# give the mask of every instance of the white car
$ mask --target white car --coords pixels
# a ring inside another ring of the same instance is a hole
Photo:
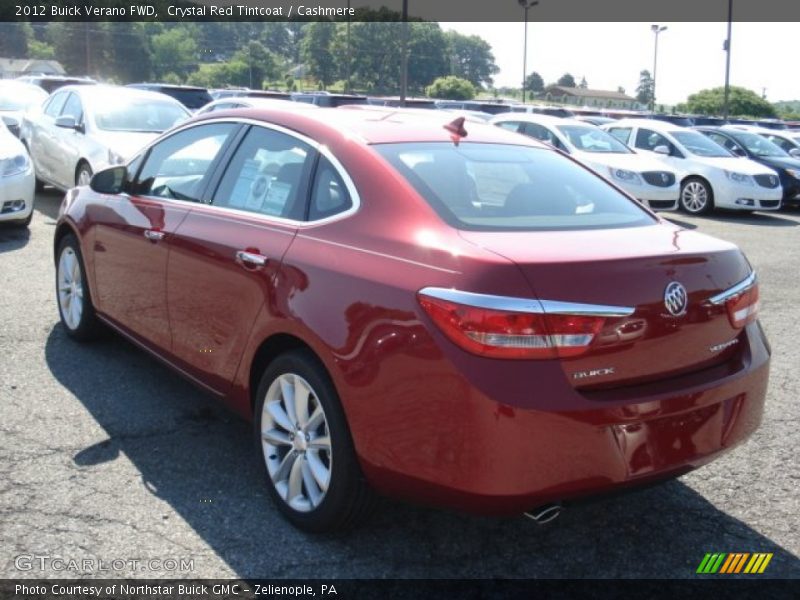
[[[603,130],[589,123],[573,119],[531,114],[506,113],[495,117],[490,122],[496,126],[544,141],[569,154],[583,164],[594,170],[654,210],[674,210],[678,208],[679,185],[674,171],[666,168],[660,161],[636,153]]]
[[[680,186],[680,207],[690,214],[704,214],[716,208],[743,210],[776,210],[780,208],[783,191],[774,171],[751,160],[737,157],[699,132],[663,121],[647,119],[625,119],[602,127],[619,140],[643,154],[659,158],[663,164],[677,173]]]
[[[195,114],[200,115],[212,112],[242,108],[256,108],[290,110],[305,110],[307,109],[318,110],[318,106],[312,104],[296,102],[289,100],[273,98],[238,96],[227,96],[208,103]]]
[[[124,87],[99,85],[64,86],[54,92],[39,110],[28,112],[23,120],[20,137],[28,149],[34,164],[38,186],[47,183],[64,190],[80,185],[87,185],[93,173],[108,167],[124,163],[161,133],[192,115],[177,101],[163,94]]]
[[[31,108],[41,105],[49,95],[41,88],[31,84],[13,80],[0,80],[0,118],[6,125],[10,132],[16,136],[19,136],[20,127],[24,113]]]
[[[35,182],[34,172],[31,161],[24,146],[7,128],[0,119],[0,223],[7,223],[27,227],[32,220]]]

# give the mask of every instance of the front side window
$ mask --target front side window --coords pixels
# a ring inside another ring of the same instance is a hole
[[[786,157],[786,152],[778,146],[764,137],[754,134],[745,132],[737,134],[737,138],[747,149],[750,153],[758,157]]]
[[[140,195],[197,202],[199,201],[212,165],[219,155],[228,138],[237,125],[228,123],[219,123],[189,128],[165,139],[151,148],[137,178],[132,187],[133,193]]]
[[[778,146],[783,150],[788,153],[793,149],[797,147],[788,140],[779,136],[767,135],[766,138],[774,144]]]
[[[663,146],[669,149],[669,155],[679,155],[677,148],[663,135],[650,129],[640,128],[637,132],[635,144],[637,148],[653,151],[658,147]],[[701,134],[696,134],[700,137],[704,137]]]
[[[214,195],[213,205],[232,208],[274,217],[302,220],[305,212],[305,187],[314,154],[312,147],[294,137],[277,131],[255,126],[247,135],[233,157]]]
[[[654,223],[655,219],[600,177],[561,155],[548,149],[502,144],[462,143],[458,146],[448,143],[405,143],[401,144],[380,144],[373,147],[402,175],[447,223],[459,229],[494,231],[573,230],[640,226]]]
[[[59,116],[68,96],[68,92],[60,92],[55,94],[54,94],[46,104],[44,111],[48,116],[55,118]]]
[[[504,121],[496,124],[501,128],[514,132],[518,132],[521,123],[517,121]]]
[[[61,112],[61,116],[69,116],[73,117],[76,123],[80,123],[83,118],[83,108],[80,99],[77,94],[71,92]]]

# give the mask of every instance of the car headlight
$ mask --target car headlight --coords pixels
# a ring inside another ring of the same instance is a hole
[[[109,149],[108,152],[108,162],[111,166],[122,165],[125,161],[124,157]]]
[[[784,170],[788,175],[796,179],[800,179],[800,169],[792,169],[788,168]]]
[[[635,185],[641,185],[642,183],[641,177],[636,173],[632,171],[621,169],[617,169],[612,167],[609,169],[613,178],[623,183]]]
[[[725,173],[728,179],[737,184],[749,186],[753,186],[754,184],[753,178],[749,175],[735,172],[727,171],[726,169]]]
[[[0,160],[0,177],[10,177],[27,171],[30,165],[30,160],[26,154],[20,154],[10,158]]]

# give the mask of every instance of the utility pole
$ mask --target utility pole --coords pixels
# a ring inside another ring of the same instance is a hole
[[[350,10],[351,4],[350,0],[347,0],[347,9],[346,38],[346,68],[345,89],[345,93],[350,93],[351,81],[351,37],[350,39],[351,23]]]
[[[402,7],[402,27],[401,82],[399,106],[404,107],[406,103],[408,76],[408,0],[403,0]]]
[[[532,0],[518,0],[518,4],[524,9],[524,39],[523,62],[522,94],[522,103],[525,104],[526,94],[527,62],[528,27],[528,11],[535,6],[539,4],[538,0],[530,1]]]
[[[84,22],[85,46],[85,75],[90,77],[91,63],[91,49],[90,26],[90,22]]]
[[[726,65],[725,80],[724,95],[723,118],[727,119],[729,115],[729,97],[730,63],[731,47],[732,25],[732,16],[733,0],[728,0],[728,15],[727,38],[724,43],[723,48],[726,53]]]

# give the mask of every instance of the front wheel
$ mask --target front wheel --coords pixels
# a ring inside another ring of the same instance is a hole
[[[265,468],[268,490],[279,509],[290,522],[302,530],[318,533],[346,529],[355,524],[369,508],[371,495],[359,467],[346,421],[338,397],[328,374],[317,358],[308,351],[293,351],[277,357],[264,372],[258,388],[254,423],[256,443]]]
[[[682,209],[689,214],[706,214],[712,210],[714,206],[713,199],[713,193],[709,184],[700,178],[692,177],[682,183],[680,197],[680,204]]]
[[[57,263],[56,284],[57,300],[61,321],[68,334],[76,340],[85,341],[95,338],[99,328],[99,322],[96,316],[87,284],[80,248],[77,238],[70,233],[64,237],[59,244],[57,252],[58,259]]]

